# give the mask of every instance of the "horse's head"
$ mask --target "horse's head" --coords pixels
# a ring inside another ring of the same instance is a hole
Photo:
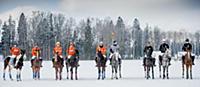
[[[21,48],[21,53],[23,56],[26,52],[26,50],[22,50]]]

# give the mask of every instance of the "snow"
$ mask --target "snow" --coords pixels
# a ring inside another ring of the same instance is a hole
[[[121,86],[128,87],[132,86],[137,87],[149,87],[147,86],[154,87],[175,87],[173,86],[182,87],[199,87],[200,83],[199,84],[200,78],[200,72],[199,74],[200,68],[200,60],[195,60],[195,64],[196,64],[193,68],[193,80],[189,80],[183,79],[181,77],[182,68],[181,67],[181,61],[172,61],[172,64],[169,71],[169,75],[170,79],[169,80],[165,79],[165,80],[159,78],[158,66],[155,67],[155,79],[153,80],[151,79],[147,80],[144,78],[144,74],[142,64],[142,60],[125,60],[123,61],[122,70],[122,78],[118,80],[111,80],[111,69],[109,65],[107,64],[106,80],[97,80],[97,69],[95,66],[95,62],[93,61],[80,61],[80,67],[78,71],[79,76],[79,80],[67,80],[66,77],[66,70],[64,67],[63,77],[64,79],[60,81],[56,81],[55,79],[55,75],[54,70],[50,61],[44,61],[43,66],[41,70],[41,80],[37,80],[37,81],[32,79],[32,72],[30,67],[30,63],[29,61],[25,62],[25,65],[22,70],[22,82],[17,82],[14,77],[15,77],[15,71],[13,71],[13,75],[14,81],[9,80],[8,76],[7,74],[7,79],[5,82],[1,77],[0,82],[0,87],[39,87],[43,86],[54,87],[62,87],[66,86],[75,87],[103,87],[107,86],[116,87],[123,87]],[[0,62],[0,74],[2,78],[3,63],[1,62]]]

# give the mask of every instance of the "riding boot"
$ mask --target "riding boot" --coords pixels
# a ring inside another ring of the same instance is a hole
[[[146,58],[144,56],[143,62],[143,66],[145,66]]]
[[[163,56],[159,55],[159,61],[162,66],[162,57]]]
[[[52,60],[53,66],[54,68],[55,66],[54,61],[54,57]]]
[[[110,57],[109,61],[110,59],[110,66],[112,63],[112,59]]]
[[[155,58],[152,58],[153,64],[155,66],[156,66],[155,63]]]
[[[184,64],[184,56],[182,56],[182,64]]]
[[[62,67],[64,67],[64,63],[63,65],[64,59],[62,57],[61,61],[62,59],[61,63]]]
[[[120,66],[121,64],[121,58],[118,58],[119,64]]]
[[[192,60],[192,65],[196,65],[194,63],[195,56],[191,56]]]
[[[33,65],[33,61],[35,60],[31,59],[31,68]]]
[[[169,56],[168,60],[169,58],[169,65],[171,65],[171,58]]]
[[[40,59],[40,67],[42,67],[42,60],[44,59]]]

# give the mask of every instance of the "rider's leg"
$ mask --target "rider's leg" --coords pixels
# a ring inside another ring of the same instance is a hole
[[[162,66],[162,57],[163,56],[159,55],[159,61]]]
[[[184,58],[186,57],[182,56],[182,64],[184,64]]]
[[[143,61],[143,65],[145,65],[146,59],[146,57],[144,57]]]
[[[9,63],[10,65],[14,65],[14,58],[17,56],[13,55],[10,57]]]
[[[109,57],[110,62],[110,66],[112,63],[111,58],[112,60],[113,53],[111,53]]]
[[[122,59],[120,53],[119,55],[119,59],[118,57],[119,63],[120,65],[122,61]]]
[[[33,66],[33,62],[35,58],[35,56],[32,56],[31,61],[31,68]]]
[[[171,65],[171,57],[168,57],[169,61],[169,65]]]
[[[194,62],[195,56],[193,56],[191,55],[192,60],[192,64],[195,65]]]
[[[155,58],[152,58],[153,63],[154,67],[155,65],[156,67],[155,62],[156,61]]]

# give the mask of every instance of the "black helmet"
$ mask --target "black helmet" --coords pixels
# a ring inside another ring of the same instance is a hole
[[[189,39],[188,38],[184,41],[189,42]]]

